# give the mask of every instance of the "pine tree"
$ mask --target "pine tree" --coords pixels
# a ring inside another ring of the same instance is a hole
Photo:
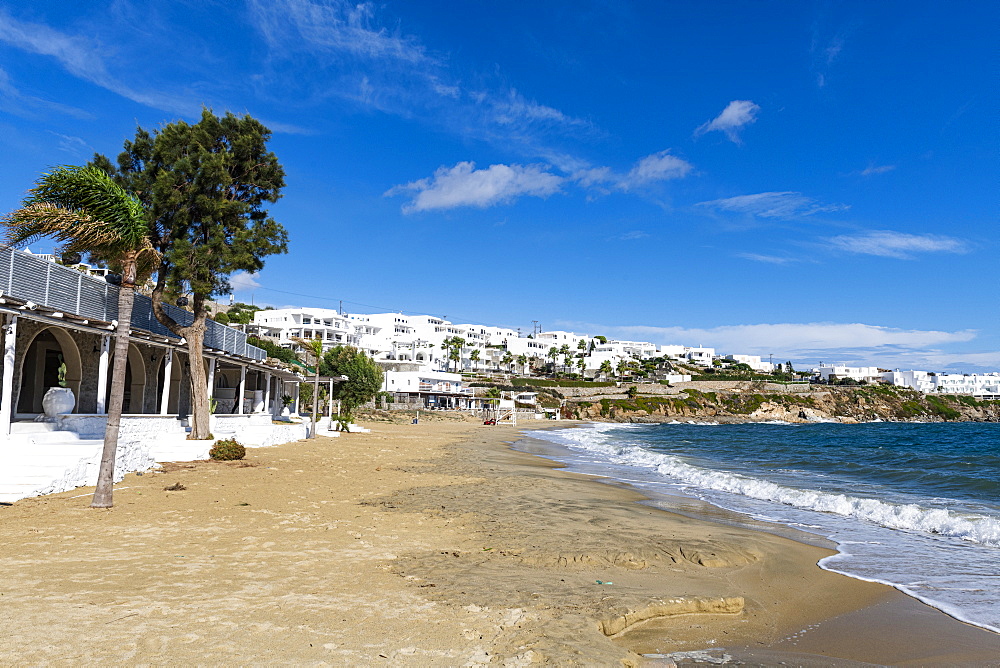
[[[149,212],[150,238],[162,257],[152,298],[156,318],[174,334],[187,340],[192,388],[192,438],[201,439],[209,437],[209,405],[206,372],[202,360],[209,297],[232,292],[227,278],[236,271],[257,272],[263,267],[263,258],[287,251],[287,231],[267,214],[266,204],[276,202],[284,185],[284,172],[275,155],[265,147],[271,132],[250,115],[238,117],[230,113],[221,118],[204,108],[200,121],[193,125],[179,120],[151,133],[138,127],[134,141],[126,141],[115,167],[106,157],[96,154],[93,163],[111,173],[128,190],[136,193]],[[192,295],[193,322],[186,325],[177,322],[162,308],[164,298],[187,291]]]

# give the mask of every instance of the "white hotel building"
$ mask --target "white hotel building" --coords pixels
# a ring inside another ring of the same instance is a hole
[[[620,361],[641,360],[664,356],[708,367],[717,356],[714,348],[677,345],[658,346],[649,342],[599,339],[590,335],[560,330],[538,332],[533,337],[523,336],[515,329],[473,324],[456,324],[439,317],[428,315],[405,315],[401,313],[344,314],[334,309],[296,308],[258,311],[247,330],[284,347],[295,348],[293,337],[321,338],[326,349],[339,345],[352,345],[365,351],[389,370],[430,372],[477,371],[500,371],[522,373],[531,365],[539,366],[551,362],[550,349],[566,346],[574,357],[585,350],[585,372],[591,377],[606,360],[616,368]],[[461,337],[465,342],[457,370],[442,345],[446,338]],[[766,371],[774,367],[755,356],[730,355],[729,359],[750,364],[755,370]],[[561,354],[555,361],[560,367],[564,360]],[[526,365],[517,361],[522,355],[528,360]],[[585,349],[578,348],[581,340],[585,341]]]
[[[246,328],[248,332],[286,348],[291,348],[295,346],[294,338],[313,339],[322,339],[324,350],[339,345],[347,345],[358,346],[359,337],[356,324],[335,309],[313,308],[299,308],[297,309],[270,309],[255,312],[253,323]]]
[[[881,379],[885,382],[897,386],[908,387],[926,393],[966,394],[983,399],[1000,399],[1000,373],[972,374],[937,374],[932,372],[909,370],[911,371],[896,371],[881,373]]]

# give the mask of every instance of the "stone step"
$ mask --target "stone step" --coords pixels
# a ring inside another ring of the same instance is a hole
[[[59,431],[59,425],[55,423],[49,422],[21,421],[16,421],[11,423],[10,428],[11,434],[27,434],[42,433],[46,432]]]
[[[55,431],[51,432],[42,432],[30,434],[22,434],[12,435],[3,447],[7,449],[47,447],[57,445],[78,446],[82,444],[103,443],[103,439],[84,439],[74,432],[64,431]]]
[[[87,453],[93,451],[100,451],[103,447],[104,443],[103,439],[78,439],[54,440],[12,439],[8,441],[0,441],[0,462],[11,458],[24,459],[30,459],[42,456],[64,456],[75,453]]]

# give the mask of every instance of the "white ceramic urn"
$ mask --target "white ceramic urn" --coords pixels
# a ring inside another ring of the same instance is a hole
[[[50,387],[44,396],[42,402],[43,410],[47,418],[54,418],[60,415],[70,413],[73,409],[75,405],[75,398],[71,389],[67,387]]]

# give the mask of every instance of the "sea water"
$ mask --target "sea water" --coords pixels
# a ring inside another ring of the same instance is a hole
[[[839,552],[818,562],[822,568],[862,579],[888,584],[965,621],[1000,633],[1000,423],[890,423],[861,424],[816,423],[804,424],[768,423],[731,424],[695,423],[649,424],[595,424],[565,429],[533,432],[533,436],[560,445],[561,458],[574,469],[609,476],[644,489],[655,496],[657,492],[690,496],[767,522],[783,524],[831,539]]]

